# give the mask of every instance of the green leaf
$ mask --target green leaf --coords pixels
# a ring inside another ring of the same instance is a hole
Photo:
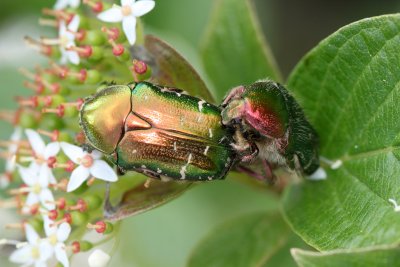
[[[211,20],[209,23],[202,47],[202,56],[205,68],[208,75],[214,84],[218,101],[222,98],[230,88],[244,84],[248,84],[260,79],[270,78],[276,80],[280,80],[280,75],[272,55],[261,31],[250,0],[218,0],[215,5]]]
[[[382,246],[378,247],[374,247],[349,250],[337,250],[319,253],[297,249],[292,249],[292,254],[296,261],[299,267],[344,267],[342,266],[351,267],[363,267],[367,266],[380,267],[385,267],[389,266],[393,267],[400,266],[400,248],[396,246]]]
[[[201,267],[205,266],[209,267],[226,266],[234,267],[271,266],[294,266],[294,262],[290,258],[289,251],[287,247],[289,241],[299,243],[294,239],[290,230],[279,214],[273,213],[257,212],[231,220],[213,229],[208,235],[195,249],[193,254],[189,260],[188,267]],[[285,261],[285,265],[280,264]],[[279,254],[280,258],[275,257]],[[282,250],[286,247],[286,251]]]
[[[319,134],[321,142],[321,155],[338,164],[335,169],[325,165],[328,176],[325,181],[308,181],[289,187],[284,198],[284,208],[287,220],[298,234],[308,243],[321,250],[327,250],[339,248],[352,248],[397,243],[400,239],[400,214],[395,212],[389,198],[400,202],[400,151],[399,147],[400,135],[399,105],[400,93],[400,15],[396,14],[366,19],[346,26],[323,41],[300,62],[290,77],[288,87],[293,90]]]
[[[106,202],[105,209],[105,219],[112,221],[118,221],[128,217],[142,213],[148,210],[153,209],[170,201],[181,195],[184,192],[190,187],[191,183],[179,183],[175,181],[167,182],[158,181],[153,179],[148,188],[145,183],[146,182],[140,184],[125,192],[119,204],[115,207],[110,206],[111,204]]]
[[[150,60],[154,62],[152,77],[156,83],[166,86],[175,87],[183,90],[194,96],[198,96],[210,102],[213,102],[213,97],[203,81],[199,75],[187,60],[168,44],[156,37],[151,35],[146,35],[144,45],[151,58]],[[136,53],[135,56],[141,53]]]

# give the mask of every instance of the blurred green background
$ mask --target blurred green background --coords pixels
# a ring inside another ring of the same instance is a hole
[[[258,210],[275,210],[279,208],[278,201],[273,195],[259,191],[228,178],[227,181],[210,183],[196,187],[174,201],[160,208],[124,221],[118,240],[118,247],[111,266],[130,266],[151,267],[155,266],[172,267],[184,266],[190,252],[206,233],[220,223],[230,218]],[[256,10],[272,50],[285,77],[303,55],[325,37],[340,27],[358,19],[388,13],[396,13],[400,7],[400,2],[396,0],[375,1],[371,0],[358,1],[332,0],[328,1],[308,0],[299,1],[293,0],[255,0]],[[15,96],[30,93],[22,87],[23,77],[15,70],[19,67],[32,68],[45,60],[26,47],[22,40],[25,35],[35,37],[56,35],[47,28],[38,28],[37,23],[41,8],[54,5],[54,0],[31,1],[21,0],[1,0],[0,5],[0,109],[11,109],[15,107],[13,100]],[[147,29],[174,45],[193,64],[200,73],[204,74],[197,52],[202,36],[203,31],[209,19],[214,1],[210,0],[194,1],[172,0],[156,0],[156,9],[144,18]],[[1,122],[0,139],[8,138],[12,128]],[[10,213],[1,213],[2,223],[17,221]],[[0,228],[0,239],[15,234]],[[8,266],[4,260],[0,258],[0,266]],[[84,266],[87,255],[80,256]],[[289,257],[288,251],[285,256]]]

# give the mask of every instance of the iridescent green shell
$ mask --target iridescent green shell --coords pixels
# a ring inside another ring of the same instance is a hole
[[[230,169],[236,156],[230,145],[232,141],[230,134],[221,123],[221,109],[203,100],[184,94],[178,89],[162,87],[145,82],[124,86],[111,86],[103,90],[92,98],[86,101],[81,110],[81,124],[88,140],[95,148],[111,156],[115,164],[122,169],[138,171],[152,177],[188,180],[192,181],[222,179]]]

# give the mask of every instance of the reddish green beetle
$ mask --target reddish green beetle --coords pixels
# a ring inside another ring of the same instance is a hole
[[[318,137],[316,132],[307,120],[302,110],[295,100],[283,86],[270,80],[256,82],[247,86],[240,86],[232,89],[222,103],[222,116],[223,124],[234,129],[235,149],[239,154],[242,162],[250,162],[264,166],[265,174],[255,173],[248,164],[238,166],[239,169],[260,178],[266,177],[273,178],[273,169],[280,167],[288,167],[306,175],[314,173],[319,168],[318,145]]]

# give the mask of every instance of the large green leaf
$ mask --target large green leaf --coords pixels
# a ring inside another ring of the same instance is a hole
[[[289,79],[288,87],[292,89],[320,135],[321,143],[321,155],[337,163],[333,169],[325,165],[328,176],[324,181],[308,181],[290,187],[285,194],[284,207],[286,218],[293,228],[306,242],[319,249],[351,248],[396,243],[400,241],[400,214],[396,213],[389,199],[400,200],[400,151],[399,147],[400,135],[400,15],[396,14],[366,19],[344,27],[322,42],[301,61]]]
[[[292,254],[296,261],[299,267],[344,267],[342,266],[351,267],[363,267],[367,266],[372,267],[396,267],[400,266],[400,248],[397,246],[379,246],[381,247],[376,247],[348,250],[338,250],[319,253],[317,252],[312,252],[299,249],[293,249]]]
[[[165,182],[155,180],[151,180],[151,183],[147,186],[145,182],[139,184],[124,193],[121,200],[114,208],[107,199],[104,211],[104,215],[107,220],[114,221],[118,221],[144,212],[153,209],[170,201],[181,195],[184,192],[193,184],[191,183],[180,183],[175,181]]]
[[[152,79],[157,83],[165,86],[169,86],[178,88],[188,92],[190,95],[201,97],[206,100],[212,102],[213,100],[212,96],[202,79],[196,71],[186,59],[167,43],[152,35],[146,35],[144,45],[151,58],[152,63],[155,64],[152,76]],[[140,53],[133,54],[135,55]]]
[[[279,80],[280,76],[273,58],[261,32],[255,15],[250,0],[216,0],[214,11],[205,36],[202,48],[202,56],[207,73],[215,85],[217,98],[221,99],[230,88],[238,85],[251,83],[259,79],[268,78]]]
[[[273,213],[263,213],[257,212],[231,220],[213,229],[205,239],[198,245],[190,259],[188,265],[190,267],[216,267],[221,266],[239,267],[272,266],[293,266],[294,262],[290,259],[288,246],[289,242],[299,242],[294,239],[290,230],[279,214]]]

